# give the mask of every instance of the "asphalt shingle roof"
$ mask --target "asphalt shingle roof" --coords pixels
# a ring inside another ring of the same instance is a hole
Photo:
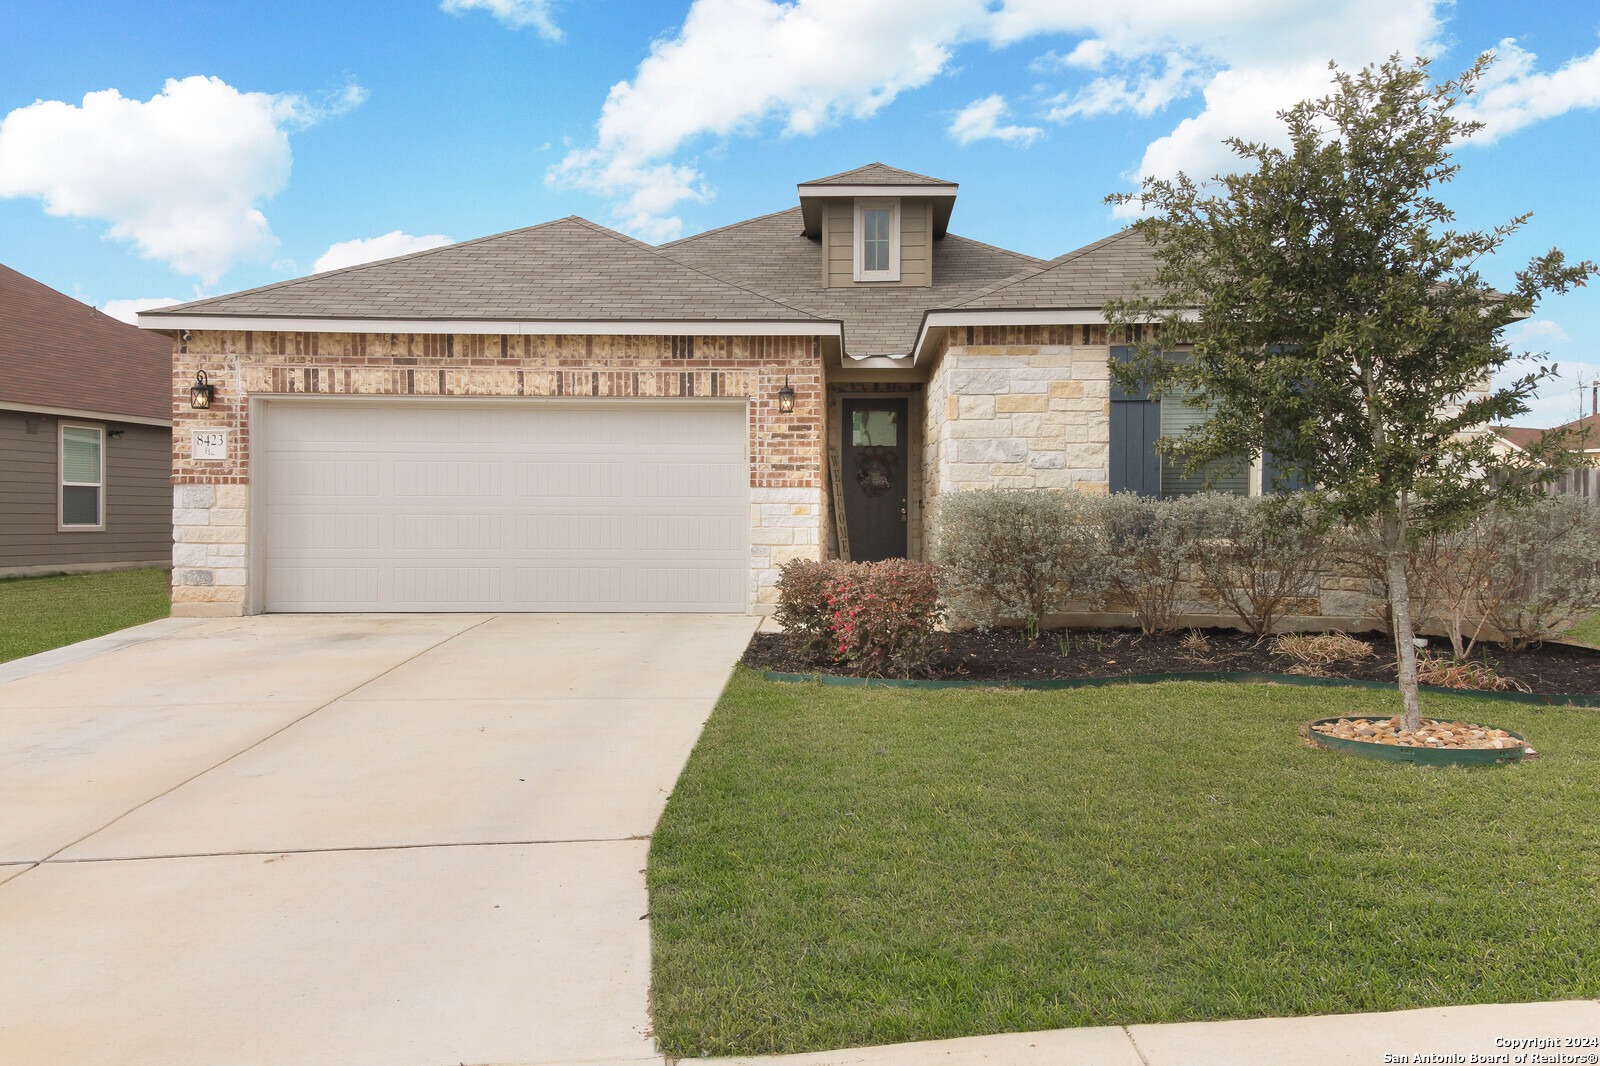
[[[167,337],[145,332],[109,316],[12,269],[0,265],[0,400],[21,404],[163,419],[172,419],[171,342]]]
[[[642,242],[575,216],[515,231],[162,309],[158,314],[406,319],[475,319],[636,321],[645,320],[746,320],[793,321],[807,319],[807,313],[675,259]]]
[[[843,186],[862,185],[907,186],[921,185],[932,186],[954,186],[956,183],[890,167],[884,164],[875,162],[849,171],[801,183],[805,186],[817,186],[838,185]]]
[[[1131,227],[1059,257],[1025,274],[983,288],[954,305],[934,305],[976,310],[1088,308],[1099,308],[1112,298],[1131,296],[1138,285],[1148,285],[1155,277],[1157,263],[1146,240]]]
[[[848,356],[907,355],[929,310],[991,310],[1095,308],[1153,278],[1156,264],[1143,238],[1128,229],[1048,262],[950,234],[933,242],[933,286],[827,286],[822,283],[819,245],[803,233],[803,209],[796,207],[692,236],[657,248],[575,216],[502,234],[163,309],[159,315],[361,319],[565,321],[796,321],[841,322]],[[808,184],[951,184],[875,163]]]
[[[846,352],[853,357],[908,354],[916,340],[925,310],[952,305],[976,290],[1044,265],[1041,260],[950,234],[933,243],[933,286],[826,287],[822,283],[819,245],[801,234],[801,209],[793,208],[700,234],[662,246],[662,253],[705,271],[737,282],[823,318],[843,321]]]

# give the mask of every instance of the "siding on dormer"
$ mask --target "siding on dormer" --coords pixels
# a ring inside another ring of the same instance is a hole
[[[851,199],[829,200],[825,209],[825,284],[829,287],[854,285],[854,203]]]
[[[924,199],[902,199],[900,218],[900,280],[896,282],[856,282],[854,276],[854,199],[829,200],[823,211],[821,244],[823,285],[827,287],[848,287],[860,284],[875,287],[928,287],[932,285],[932,234],[931,203]]]

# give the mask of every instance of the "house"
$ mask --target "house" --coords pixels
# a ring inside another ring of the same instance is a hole
[[[1525,452],[1551,434],[1559,434],[1561,446],[1583,455],[1590,465],[1562,471],[1548,489],[1553,493],[1576,494],[1600,500],[1600,413],[1595,413],[1547,430],[1527,427],[1503,426],[1489,427],[1496,438],[1494,442],[1496,454],[1504,456]],[[1600,386],[1595,387],[1600,397]]]
[[[1495,426],[1490,428],[1499,439],[1499,449],[1506,451],[1523,451],[1544,438],[1546,434],[1559,434],[1565,447],[1592,457],[1600,457],[1600,414],[1592,414],[1547,430],[1534,428],[1510,426]]]
[[[172,539],[170,486],[172,406],[170,395],[171,349],[164,339],[127,325],[13,270],[0,265],[0,577],[170,566]]]
[[[1115,355],[1100,308],[1155,270],[1143,238],[1127,230],[1047,262],[950,233],[957,184],[874,164],[798,185],[796,207],[654,247],[577,217],[142,314],[139,324],[173,338],[174,613],[216,615],[272,611],[507,610],[770,611],[782,562],[833,553],[856,559],[922,556],[937,498],[956,489],[999,487],[1160,492],[1195,490],[1157,459],[1150,442],[1188,410],[1115,390],[1107,367]],[[188,389],[201,373],[215,390],[205,408],[191,407]]]

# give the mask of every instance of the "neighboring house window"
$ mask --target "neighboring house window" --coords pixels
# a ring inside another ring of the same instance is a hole
[[[100,426],[60,423],[60,528],[64,530],[104,530],[104,428]]]
[[[898,200],[857,200],[855,214],[855,227],[854,276],[857,281],[900,281],[900,213]]]

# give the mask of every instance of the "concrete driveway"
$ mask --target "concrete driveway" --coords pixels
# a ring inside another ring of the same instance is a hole
[[[652,1059],[648,1017],[649,943],[644,872],[649,833],[756,620],[739,616],[641,615],[288,616],[159,623],[139,632],[151,638],[0,684],[0,1062],[71,1064],[530,1064]]]

